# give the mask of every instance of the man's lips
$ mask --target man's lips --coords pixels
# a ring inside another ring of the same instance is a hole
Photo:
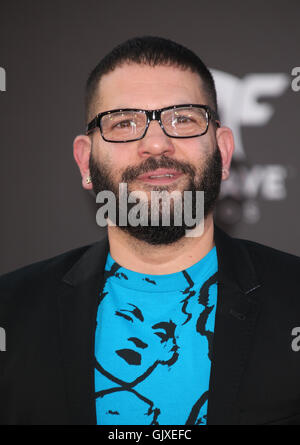
[[[138,177],[137,179],[147,183],[166,184],[178,179],[179,177],[183,175],[183,173],[173,169],[161,169],[163,168],[148,172],[139,176]]]

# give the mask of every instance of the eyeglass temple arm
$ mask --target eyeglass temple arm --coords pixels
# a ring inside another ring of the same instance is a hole
[[[211,117],[216,123],[218,127],[221,127],[221,123],[219,118],[216,112],[210,108],[209,110],[211,115]]]
[[[98,116],[96,117],[87,125],[86,130],[86,135],[88,135],[97,127],[98,123]]]

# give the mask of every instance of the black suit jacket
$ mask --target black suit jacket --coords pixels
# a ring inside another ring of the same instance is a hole
[[[94,340],[99,291],[103,283],[103,272],[109,247],[106,237],[93,245],[76,249],[54,258],[31,265],[0,278],[0,326],[6,330],[6,352],[0,352],[0,424],[51,425],[81,424],[96,425],[94,390]],[[215,240],[219,264],[218,281],[218,298],[208,406],[208,424],[300,424],[300,353],[292,349],[293,329],[300,326],[300,258],[264,246],[250,241],[234,239],[215,227]]]

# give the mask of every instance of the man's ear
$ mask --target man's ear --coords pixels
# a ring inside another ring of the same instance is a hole
[[[223,126],[218,128],[216,133],[216,137],[219,149],[221,154],[222,160],[222,169],[223,167],[222,176],[222,180],[228,179],[230,173],[229,172],[232,158],[234,150],[234,139],[233,134],[230,128]]]
[[[89,166],[89,162],[91,154],[91,146],[92,148],[91,140],[88,136],[84,135],[78,135],[75,139],[73,143],[73,152],[74,158],[79,168],[82,178],[82,186],[87,190],[92,190],[92,185],[89,181],[90,175]]]

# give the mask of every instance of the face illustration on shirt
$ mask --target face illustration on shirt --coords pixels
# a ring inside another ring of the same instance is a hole
[[[134,382],[138,378],[142,379],[147,377],[159,364],[170,364],[177,359],[177,348],[174,334],[176,326],[171,320],[165,320],[160,318],[159,311],[159,306],[157,313],[149,312],[140,308],[135,304],[130,302],[130,297],[125,297],[128,302],[125,303],[116,309],[112,309],[113,306],[105,303],[110,296],[109,292],[102,302],[103,307],[102,314],[102,326],[99,337],[102,353],[100,357],[96,357],[98,362],[105,371],[123,382],[130,383]],[[119,333],[123,333],[121,337]]]

